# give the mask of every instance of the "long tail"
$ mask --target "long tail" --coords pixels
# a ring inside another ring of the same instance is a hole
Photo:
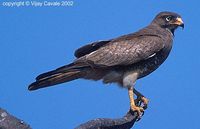
[[[47,87],[62,83],[71,81],[76,79],[81,78],[85,75],[85,68],[89,67],[88,66],[81,64],[76,64],[72,63],[72,64],[67,65],[59,68],[55,70],[45,73],[42,74],[36,77],[36,81],[29,85],[28,89],[31,90],[36,90],[38,89]]]

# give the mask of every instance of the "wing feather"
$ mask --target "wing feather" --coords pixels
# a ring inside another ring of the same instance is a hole
[[[88,44],[77,49],[74,54],[77,58],[79,58],[94,51],[95,51],[106,44],[110,42],[110,40],[101,40],[103,41],[98,41]]]
[[[85,57],[86,62],[91,62],[96,66],[102,67],[101,66],[107,67],[121,65],[128,65],[133,64],[146,59],[153,54],[157,53],[158,52],[164,47],[164,43],[162,39],[159,36],[155,35],[143,35],[136,38],[134,38],[127,40],[123,40],[111,42],[108,44],[89,54]]]

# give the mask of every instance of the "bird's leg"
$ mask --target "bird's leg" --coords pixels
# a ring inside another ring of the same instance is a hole
[[[144,104],[143,108],[145,108],[146,110],[149,100],[145,97],[143,96],[145,95],[143,95],[134,88],[133,91],[134,93],[137,97],[136,101],[139,102],[137,101],[142,101]]]
[[[138,114],[140,118],[142,114],[143,111],[144,113],[144,109],[141,107],[136,106],[135,103],[134,98],[133,87],[129,87],[131,88],[128,88],[128,92],[129,96],[131,109],[132,111],[136,111]]]

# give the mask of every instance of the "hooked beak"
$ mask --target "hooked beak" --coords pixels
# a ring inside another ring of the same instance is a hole
[[[179,26],[183,28],[184,28],[184,23],[182,19],[178,17],[177,17],[175,22],[174,23],[174,24]]]

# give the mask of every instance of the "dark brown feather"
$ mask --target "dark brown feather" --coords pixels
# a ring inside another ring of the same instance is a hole
[[[83,77],[85,73],[85,69],[89,67],[88,65],[81,62],[79,63],[72,63],[68,65],[58,68],[55,70],[48,72],[42,74],[36,77],[36,82],[35,82],[30,85],[28,89],[31,90],[35,90],[41,88],[48,87],[46,86],[51,86],[62,83],[70,81]]]
[[[86,46],[81,47],[75,51],[74,55],[78,58],[79,58],[94,51],[95,51],[106,44],[110,42],[110,40],[105,40],[107,41],[100,41],[94,42],[90,44],[84,45]]]
[[[146,59],[153,54],[160,51],[164,46],[164,43],[162,39],[157,35],[150,35],[143,33],[143,35],[135,35],[131,38],[129,36],[127,37],[131,39],[123,39],[123,37],[110,42],[109,43],[90,54],[86,55],[86,62],[91,62],[96,66],[100,66],[107,67],[105,66],[111,67],[109,66],[126,65],[130,65]]]
[[[43,88],[51,86],[58,84],[59,84],[70,81],[80,78],[82,76],[82,72],[80,71],[72,71],[70,72],[62,73],[52,76],[51,77],[39,80],[31,84],[28,89],[31,90],[36,90],[40,88]]]

